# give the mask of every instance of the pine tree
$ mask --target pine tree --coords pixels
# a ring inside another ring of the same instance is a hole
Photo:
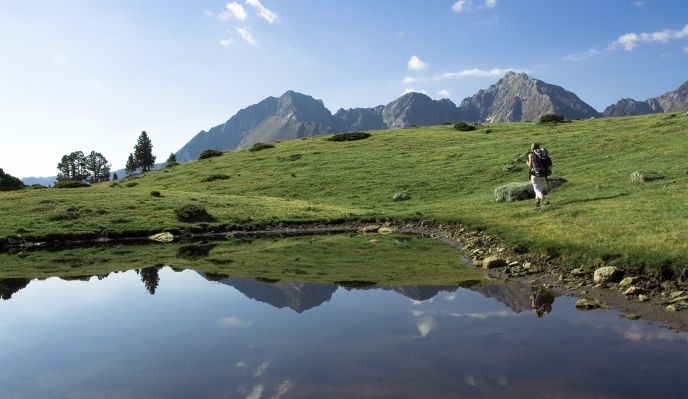
[[[168,158],[166,162],[166,167],[171,167],[177,165],[178,165],[178,163],[176,159],[176,155],[173,153],[171,153]]]
[[[81,181],[86,180],[89,176],[89,172],[86,168],[86,158],[82,151],[75,151],[67,155],[63,155],[60,163],[58,163],[57,167],[60,172],[57,176],[57,180],[68,180]]]
[[[119,179],[116,172],[114,172],[111,180],[113,180],[114,181]]]
[[[136,165],[140,168],[142,173],[149,172],[154,165],[156,157],[152,153],[153,147],[152,143],[147,134],[146,131],[142,131],[140,135],[134,148],[134,158],[136,162]]]
[[[23,182],[19,179],[9,174],[4,172],[3,168],[0,168],[0,191],[6,191],[17,190],[23,188],[24,186]]]
[[[85,157],[85,168],[89,173],[89,178],[92,183],[96,183],[109,180],[110,174],[110,170],[111,166],[106,159],[102,154],[98,152],[92,151],[89,155]]]
[[[132,153],[130,153],[127,160],[125,167],[125,171],[127,175],[131,175],[135,173],[138,168],[138,166],[136,162]]]

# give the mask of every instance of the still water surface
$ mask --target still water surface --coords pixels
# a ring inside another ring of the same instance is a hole
[[[261,281],[161,268],[145,278],[133,271],[110,274],[107,278],[71,281],[54,278],[31,281],[25,288],[6,291],[0,305],[0,385],[2,398],[475,398],[686,398],[688,394],[688,334],[673,332],[648,322],[625,320],[612,310],[583,312],[575,310],[575,298],[557,297],[541,318],[531,309],[532,288],[523,284],[503,284],[463,288],[440,286],[396,286],[348,288],[335,285]],[[12,286],[12,281],[3,281],[3,287]]]

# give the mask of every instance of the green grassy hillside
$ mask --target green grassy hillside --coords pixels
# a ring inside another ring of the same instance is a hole
[[[682,266],[688,264],[688,117],[683,113],[589,120],[548,126],[529,122],[486,125],[473,132],[460,132],[447,125],[373,132],[369,139],[351,142],[330,142],[323,136],[275,144],[275,148],[253,152],[242,150],[122,180],[114,188],[107,183],[81,189],[25,190],[0,194],[0,237],[22,234],[28,237],[96,232],[156,231],[189,225],[176,219],[174,208],[187,203],[202,203],[215,219],[210,225],[249,224],[284,221],[317,221],[343,219],[435,220],[441,222],[459,222],[494,233],[513,245],[524,245],[535,251],[564,254],[572,265],[595,257],[627,268],[643,264],[655,266],[667,261]],[[504,183],[527,180],[527,169],[510,173],[503,167],[527,152],[532,141],[540,142],[551,151],[556,174],[570,181],[550,195],[552,206],[534,212],[532,202],[496,203],[493,198],[493,188]],[[665,175],[667,179],[641,184],[629,183],[630,174],[637,170],[655,170]],[[398,203],[391,199],[397,191],[406,191],[412,199]],[[229,179],[204,182],[205,178],[218,174],[228,175]],[[162,197],[151,196],[152,190],[161,191]]]

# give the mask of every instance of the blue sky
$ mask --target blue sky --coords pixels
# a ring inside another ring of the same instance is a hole
[[[507,69],[519,70],[572,91],[599,111],[622,97],[644,99],[672,90],[688,79],[688,2],[684,0],[567,0],[434,0],[430,1],[238,0],[232,2],[208,0],[67,0],[61,1],[1,0],[0,13],[0,167],[17,176],[54,175],[61,155],[76,150],[102,152],[116,168],[122,167],[141,130],[148,131],[161,162],[201,130],[222,123],[241,108],[291,89],[322,99],[333,113],[339,108],[385,104],[409,90],[423,91],[434,98],[447,97],[456,103],[495,82]]]

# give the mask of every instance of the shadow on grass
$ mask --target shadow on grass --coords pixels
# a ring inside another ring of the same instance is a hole
[[[557,205],[571,204],[576,203],[581,203],[598,201],[618,198],[630,195],[626,193],[620,193],[618,194],[588,198],[570,199],[569,200],[557,201]]]

